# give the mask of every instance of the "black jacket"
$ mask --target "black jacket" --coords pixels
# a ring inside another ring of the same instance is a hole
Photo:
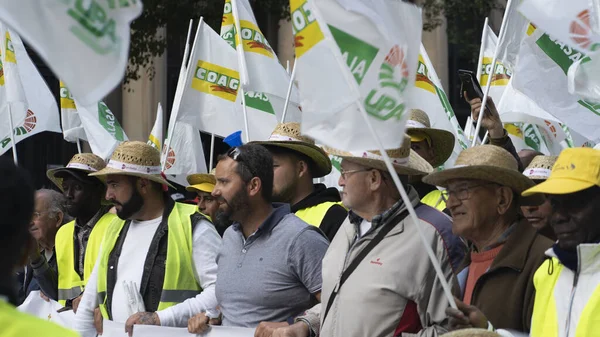
[[[339,192],[336,188],[328,188],[323,184],[315,184],[313,193],[297,203],[291,206],[291,211],[295,213],[300,210],[315,206],[325,202],[340,202],[341,200]],[[331,242],[343,222],[347,216],[347,211],[342,205],[335,205],[330,207],[323,219],[319,227]]]

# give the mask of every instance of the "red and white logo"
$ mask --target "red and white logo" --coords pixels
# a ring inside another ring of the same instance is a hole
[[[571,40],[577,44],[581,48],[586,50],[590,48],[592,42],[591,37],[592,33],[590,21],[590,12],[586,9],[578,14],[576,19],[572,21],[569,28],[570,36]]]

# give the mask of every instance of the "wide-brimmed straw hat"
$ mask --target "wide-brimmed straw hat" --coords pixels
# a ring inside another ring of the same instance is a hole
[[[539,155],[534,158],[529,165],[523,172],[523,174],[530,179],[536,181],[543,181],[547,180],[550,176],[553,167],[557,160],[558,156],[547,156]]]
[[[187,187],[186,186],[186,190],[190,192],[196,192],[200,191],[203,192],[212,193],[216,184],[215,169],[212,169],[210,173],[206,174],[192,174],[187,176],[187,182],[191,185]]]
[[[330,173],[332,169],[332,164],[327,154],[323,149],[316,145],[314,140],[309,137],[302,135],[300,131],[300,124],[294,122],[278,124],[267,141],[261,141],[251,142],[254,144],[258,144],[268,147],[276,147],[288,149],[302,154],[310,158],[314,164],[313,178],[322,177]]]
[[[502,337],[498,333],[484,329],[470,328],[468,329],[463,329],[450,332],[442,335],[444,337]]]
[[[509,187],[515,192],[519,194],[528,189],[535,186],[535,182],[528,178],[518,171],[518,165],[516,159],[507,151],[500,147],[492,145],[481,145],[464,150],[459,154],[454,167],[437,172],[432,173],[423,178],[424,182],[432,185],[444,187],[448,186],[449,181],[457,179],[470,179],[486,181]],[[539,198],[521,199],[521,205],[530,204],[534,205],[544,202]]]
[[[125,175],[138,177],[150,180],[167,186],[174,187],[162,176],[161,171],[160,154],[158,150],[144,142],[134,141],[127,141],[120,144],[115,150],[105,168],[97,172],[89,174],[92,176],[96,176],[104,180],[109,175]]]
[[[105,168],[106,162],[100,157],[92,153],[81,153],[73,156],[69,163],[64,167],[47,170],[47,178],[51,181],[63,192],[63,179],[68,175],[72,176],[78,180],[85,182],[92,182],[97,181],[101,183],[97,178],[90,178],[86,176],[90,173],[97,172]]]
[[[400,175],[425,175],[431,173],[433,170],[432,166],[424,159],[411,149],[411,142],[409,137],[405,136],[402,146],[397,149],[386,150],[387,155],[391,160],[396,172]],[[332,155],[337,156],[344,160],[370,168],[388,171],[380,151],[372,150],[368,151],[348,152],[327,148],[327,152]]]
[[[428,115],[423,110],[415,109],[410,110],[410,116],[407,125],[406,133],[411,137],[411,141],[414,142],[426,140],[430,142],[430,146],[434,149],[434,158],[430,164],[435,168],[445,163],[449,159],[452,154],[455,143],[455,137],[453,133],[442,129],[431,128],[431,123]]]

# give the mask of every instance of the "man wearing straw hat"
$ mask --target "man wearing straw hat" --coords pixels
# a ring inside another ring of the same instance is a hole
[[[215,172],[217,183],[213,192],[220,205],[219,213],[235,222],[226,231],[223,238],[223,245],[218,256],[217,298],[223,317],[223,325],[262,329],[266,322],[274,322],[278,325],[287,325],[287,321],[314,305],[320,298],[322,281],[321,272],[321,262],[329,244],[327,239],[319,230],[303,221],[291,212],[288,204],[272,203],[273,181],[273,163],[271,153],[261,145],[249,144],[230,149],[225,155],[219,157]],[[197,334],[207,328],[208,316],[200,314],[189,321],[188,330]],[[262,335],[257,329],[256,336]]]
[[[106,232],[98,260],[91,275],[76,317],[75,327],[84,337],[97,335],[94,325],[94,311],[98,306],[103,318],[124,323],[126,331],[131,333],[134,324],[173,326],[185,326],[188,319],[198,312],[213,310],[217,306],[214,289],[217,267],[215,259],[221,240],[217,232],[207,219],[197,212],[197,206],[173,202],[167,193],[169,184],[161,173],[160,154],[155,148],[142,142],[130,141],[123,143],[116,148],[106,168],[90,175],[103,179],[107,185],[106,198],[114,204],[119,219],[115,219]]]
[[[11,159],[4,157],[0,159],[0,211],[2,215],[0,223],[0,262],[0,333],[3,337],[22,336],[67,337],[78,336],[75,332],[42,319],[25,314],[15,308],[17,297],[14,277],[14,270],[22,268],[26,261],[29,249],[37,249],[34,245],[28,230],[34,210],[34,189],[31,181],[24,169],[15,166]]]
[[[579,336],[597,336],[600,329],[599,316],[600,299],[598,295],[600,290],[600,268],[598,262],[600,251],[600,227],[597,222],[600,217],[600,151],[588,148],[573,148],[562,150],[547,180],[523,192],[523,196],[543,194],[549,199],[553,210],[550,221],[558,240],[546,253],[546,259],[534,274],[535,298],[530,336],[535,337]],[[462,315],[456,318],[461,324],[482,327],[488,324],[486,316],[474,306],[462,309]]]
[[[434,168],[440,167],[449,159],[452,154],[455,142],[455,136],[451,132],[441,129],[431,128],[431,123],[429,117],[424,111],[417,109],[412,109],[410,117],[407,123],[406,133],[411,137],[411,148],[424,159]],[[445,210],[446,206],[441,196],[441,191],[434,186],[419,181],[412,183],[423,203],[436,208],[441,211]]]
[[[274,171],[273,200],[277,202],[289,203],[293,213],[306,222],[321,229],[331,241],[347,215],[347,210],[342,206],[339,191],[335,188],[327,188],[322,184],[313,184],[313,179],[325,176],[331,172],[332,165],[328,155],[309,138],[301,135],[299,123],[284,123],[278,125],[271,135],[268,141],[254,143],[265,146],[273,155]]]
[[[447,206],[453,217],[453,232],[467,239],[471,244],[471,252],[467,257],[458,276],[461,291],[460,298],[464,303],[457,301],[457,306],[473,305],[479,308],[489,317],[492,324],[496,327],[526,332],[530,329],[534,295],[533,282],[533,274],[544,260],[544,252],[553,242],[538,234],[520,214],[519,207],[530,203],[542,203],[538,200],[527,200],[519,197],[520,193],[536,184],[518,171],[516,159],[501,147],[490,145],[483,145],[464,150],[457,158],[455,167],[430,174],[423,179],[426,183],[447,188],[444,192]]]
[[[417,334],[424,336],[436,336],[446,331],[445,326],[447,322],[444,311],[449,304],[442,287],[417,231],[416,226],[421,226],[447,280],[452,285],[456,283],[444,237],[432,224],[448,217],[427,205],[418,206],[429,210],[426,214],[420,213],[420,224],[413,223],[381,155],[376,151],[349,153],[330,150],[342,159],[342,170],[339,185],[343,187],[342,198],[343,204],[350,209],[349,215],[331,244],[323,261],[323,283],[322,302],[296,319],[297,324],[275,331],[274,336],[284,336],[288,333],[298,336],[372,336],[376,337]],[[410,149],[410,140],[407,136],[401,148],[387,151],[396,171],[404,182],[413,207],[417,208],[420,201],[415,189],[406,184],[407,175],[424,175],[432,171],[432,166]]]
[[[549,199],[545,197],[544,202],[540,205],[521,206],[521,209],[524,216],[535,229],[541,234],[547,237],[553,241],[556,241],[556,237],[550,223],[550,218],[552,213],[552,209]],[[523,173],[527,177],[532,180],[537,184],[539,184],[545,181],[549,178],[552,169],[558,157],[556,156],[548,156],[540,155],[535,157],[534,157]]]
[[[68,308],[72,307],[76,312],[84,288],[87,282],[97,258],[101,242],[109,225],[116,216],[107,212],[110,206],[103,204],[105,188],[102,182],[97,178],[87,176],[102,169],[107,165],[103,159],[91,153],[75,154],[66,167],[48,170],[47,176],[63,193],[67,199],[67,213],[76,219],[64,225],[58,230],[55,241],[56,257],[58,269],[58,302]]]

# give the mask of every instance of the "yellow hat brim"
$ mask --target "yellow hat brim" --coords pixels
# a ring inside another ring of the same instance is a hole
[[[203,192],[212,193],[214,189],[215,185],[210,183],[201,183],[199,184],[191,185],[187,187],[186,188],[187,191],[192,192],[200,191]]]
[[[549,194],[554,194],[558,195],[575,193],[586,189],[595,186],[595,184],[591,182],[570,178],[551,178],[529,189],[525,190],[521,195],[525,197],[540,193]]]

